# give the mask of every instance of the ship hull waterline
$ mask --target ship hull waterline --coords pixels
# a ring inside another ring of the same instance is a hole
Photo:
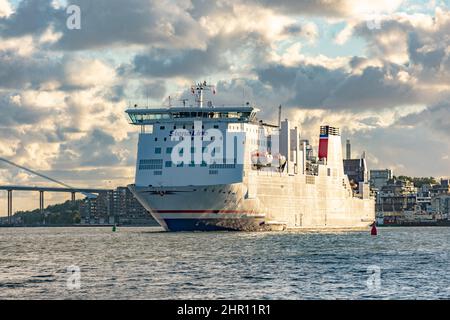
[[[316,232],[337,231],[354,231],[367,230],[373,222],[370,216],[361,220],[356,212],[357,219],[351,219],[351,213],[334,213],[331,209],[328,215],[329,223],[327,223],[326,211],[324,217],[303,217],[304,221],[288,221],[282,218],[281,212],[290,210],[294,212],[298,210],[295,203],[301,203],[301,199],[283,202],[293,205],[291,208],[281,207],[275,198],[267,204],[257,198],[247,199],[245,184],[240,183],[231,185],[192,187],[168,187],[164,188],[152,187],[137,187],[131,184],[129,187],[133,194],[165,231],[174,232],[209,231],[245,231],[249,232],[262,231],[273,231],[300,230]],[[340,217],[331,221],[332,216]]]

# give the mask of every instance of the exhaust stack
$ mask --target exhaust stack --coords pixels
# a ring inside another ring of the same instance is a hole
[[[319,156],[319,160],[324,159],[327,166],[335,172],[336,176],[343,176],[343,167],[342,162],[343,162],[341,141],[340,132],[339,128],[328,126],[322,126],[320,129]]]

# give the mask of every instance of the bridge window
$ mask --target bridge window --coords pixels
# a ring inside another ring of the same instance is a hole
[[[141,159],[139,163],[139,170],[155,170],[162,169],[162,160],[160,159]]]
[[[156,147],[155,150],[155,154],[161,154],[161,148],[160,147]]]

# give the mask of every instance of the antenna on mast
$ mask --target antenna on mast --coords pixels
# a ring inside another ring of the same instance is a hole
[[[191,91],[196,97],[196,101],[197,105],[199,108],[203,108],[203,91],[212,91],[214,95],[215,93],[216,95],[216,87],[212,85],[208,85],[206,81],[202,82],[204,83],[200,83],[191,87]]]
[[[182,99],[180,100],[183,104],[183,107],[186,107],[186,103],[190,100],[188,99]]]

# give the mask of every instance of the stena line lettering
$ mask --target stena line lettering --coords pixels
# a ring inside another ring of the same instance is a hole
[[[189,131],[185,131],[175,130],[169,135],[172,137],[189,137],[193,136],[193,137],[197,136],[201,136],[205,137],[208,136],[208,132],[206,131],[195,131],[191,132]]]

